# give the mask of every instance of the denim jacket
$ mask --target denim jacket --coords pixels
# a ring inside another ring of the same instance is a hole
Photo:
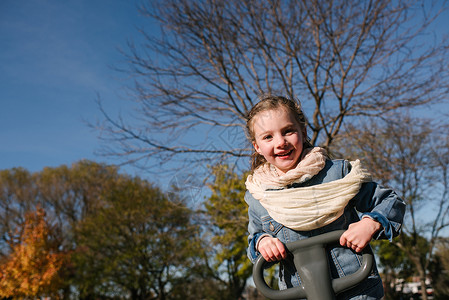
[[[288,228],[272,219],[264,207],[250,193],[246,191],[245,200],[249,206],[248,212],[249,216],[248,257],[254,263],[260,254],[256,249],[257,242],[260,237],[267,234],[277,238],[284,244],[309,237],[340,229],[347,229],[349,224],[359,221],[361,217],[366,216],[378,221],[382,226],[382,230],[373,238],[391,240],[399,234],[405,210],[405,204],[394,191],[380,186],[374,182],[363,183],[359,192],[347,205],[342,216],[330,224],[320,228],[309,231],[298,231]],[[358,270],[361,264],[361,256],[350,249],[337,244],[328,249],[328,258],[330,262],[332,279],[351,274]],[[380,299],[383,295],[382,282],[375,266],[372,274],[364,281],[355,287],[339,295],[337,299]],[[300,184],[293,184],[290,188],[295,188],[315,185],[340,179],[350,172],[350,166],[347,160],[327,160],[324,168],[316,175],[304,183]],[[300,284],[300,279],[295,269],[292,258],[289,256],[280,262],[279,284],[281,289],[297,286]]]

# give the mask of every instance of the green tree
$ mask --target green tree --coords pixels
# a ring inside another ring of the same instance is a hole
[[[76,240],[76,231],[74,230],[79,222],[91,215],[96,213],[97,209],[104,205],[104,198],[102,195],[105,191],[110,190],[119,180],[121,176],[117,167],[86,160],[81,160],[69,166],[63,165],[56,167],[46,167],[41,171],[33,174],[33,183],[37,191],[37,198],[32,201],[35,205],[38,203],[44,208],[51,223],[55,225],[55,232],[60,248],[70,252],[74,251],[77,247]],[[77,267],[72,264],[65,264],[60,273],[65,277],[64,298],[67,298],[71,292],[71,279],[74,275]]]
[[[26,213],[40,207],[45,210],[47,223],[52,224],[52,246],[64,253],[73,253],[73,259],[65,261],[58,271],[60,296],[68,299],[77,295],[84,298],[95,297],[133,297],[184,299],[196,299],[196,296],[207,298],[208,293],[218,290],[216,280],[210,280],[209,273],[213,272],[213,268],[207,265],[205,248],[199,230],[200,220],[174,192],[168,200],[167,195],[147,181],[120,173],[118,167],[87,161],[81,161],[71,165],[45,169],[39,172],[31,173],[23,169],[0,170],[0,261],[4,262],[13,250],[11,232],[16,232],[24,222]],[[207,288],[198,288],[208,282]]]
[[[97,208],[102,206],[102,194],[106,190],[110,189],[120,179],[119,168],[86,160],[82,160],[69,166],[64,165],[54,168],[45,168],[36,175],[36,184],[39,191],[40,200],[53,214],[62,228],[73,228],[76,223],[95,212]]]
[[[439,239],[433,263],[431,267],[431,273],[433,285],[435,292],[435,299],[448,299],[449,295],[449,240],[446,236],[446,238]]]
[[[371,246],[372,246],[379,259],[378,263],[382,270],[382,278],[384,283],[385,291],[385,300],[391,300],[400,298],[401,292],[396,291],[396,280],[399,278],[405,278],[409,277],[411,272],[409,264],[407,258],[403,252],[394,244],[387,241],[380,240],[371,242]]]
[[[195,254],[199,251],[198,227],[191,222],[192,212],[183,203],[169,201],[161,191],[146,181],[136,178],[129,178],[121,175],[119,179],[111,189],[102,193],[103,206],[97,209],[95,214],[85,218],[77,225],[77,247],[75,261],[77,267],[76,282],[82,297],[92,296],[101,297],[129,297],[133,299],[168,299],[174,297],[171,293],[177,280],[187,277],[188,270],[193,263]]]
[[[129,64],[121,68],[135,79],[131,99],[137,103],[137,118],[114,118],[104,110],[104,122],[98,126],[107,145],[105,153],[136,164],[155,159],[161,162],[173,162],[174,155],[184,162],[212,160],[225,156],[235,158],[250,155],[251,147],[245,140],[243,132],[247,112],[257,100],[256,96],[262,92],[281,93],[301,100],[308,119],[309,135],[313,143],[329,147],[345,125],[365,116],[384,116],[388,112],[407,107],[412,108],[427,103],[438,103],[447,97],[449,40],[435,35],[432,27],[440,13],[447,9],[447,1],[397,0],[346,1],[342,0],[284,1],[272,0],[254,1],[242,0],[214,1],[163,0],[159,1],[142,1],[141,11],[151,26],[160,26],[159,30],[141,30],[144,41],[140,44],[129,43],[129,50],[123,52]],[[192,140],[190,133],[197,131],[205,132],[203,141],[197,134]]]
[[[246,189],[244,184],[245,174],[239,175],[226,165],[218,165],[212,169],[213,180],[209,187],[212,193],[205,203],[205,212],[210,223],[212,234],[211,242],[215,246],[216,252],[215,259],[216,265],[215,269],[221,272],[221,278],[225,283],[227,290],[224,299],[237,299],[241,297],[247,280],[252,274],[252,265],[246,255],[247,244],[248,208],[246,204],[243,200]]]
[[[10,232],[14,232],[24,224],[26,213],[35,210],[39,207],[45,211],[47,223],[52,224],[52,239],[56,248],[64,252],[70,252],[76,249],[74,228],[79,221],[94,213],[96,209],[102,205],[102,193],[116,183],[119,177],[118,168],[89,161],[80,161],[68,166],[63,165],[53,168],[45,168],[41,171],[33,173],[21,168],[16,168],[0,171],[0,257],[7,255],[11,250],[11,239]],[[70,280],[74,272],[74,266],[66,262],[60,269],[58,274],[62,279],[63,286],[60,286],[65,299],[71,294]]]

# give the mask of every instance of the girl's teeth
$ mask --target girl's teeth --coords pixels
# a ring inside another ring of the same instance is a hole
[[[290,150],[289,152],[281,154],[277,154],[277,156],[288,156],[291,152]]]

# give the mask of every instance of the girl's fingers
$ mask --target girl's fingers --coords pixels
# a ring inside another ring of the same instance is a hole
[[[360,252],[367,246],[369,241],[367,241],[363,239],[357,237],[357,235],[351,235],[349,231],[345,231],[342,235],[340,239],[340,245],[351,249],[355,251],[356,252]]]
[[[267,237],[262,240],[260,245],[259,246],[259,251],[262,255],[266,261],[278,261],[283,259],[287,257],[285,248],[283,244],[279,239]]]
[[[348,247],[348,240],[346,238],[346,232],[345,232],[341,235],[340,240],[340,244],[341,246],[345,246]]]
[[[284,244],[277,239],[275,240],[276,250],[277,250],[276,253],[277,254],[276,256],[278,260],[281,260],[286,258],[287,256],[286,250]]]

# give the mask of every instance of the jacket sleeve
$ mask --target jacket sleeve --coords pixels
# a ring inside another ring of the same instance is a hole
[[[353,200],[355,205],[356,210],[362,213],[362,218],[365,216],[377,221],[381,224],[383,228],[375,238],[378,239],[389,239],[390,241],[400,233],[406,206],[404,201],[392,190],[381,186],[374,182],[363,183],[360,191]]]
[[[248,237],[248,245],[247,254],[252,263],[255,263],[255,261],[260,254],[257,250],[256,246],[259,239],[263,236],[270,235],[263,231],[263,229],[259,211],[261,209],[256,206],[260,205],[257,200],[254,199],[251,194],[247,191],[245,195],[245,200],[248,205],[248,218],[249,216],[248,229],[249,234]]]

